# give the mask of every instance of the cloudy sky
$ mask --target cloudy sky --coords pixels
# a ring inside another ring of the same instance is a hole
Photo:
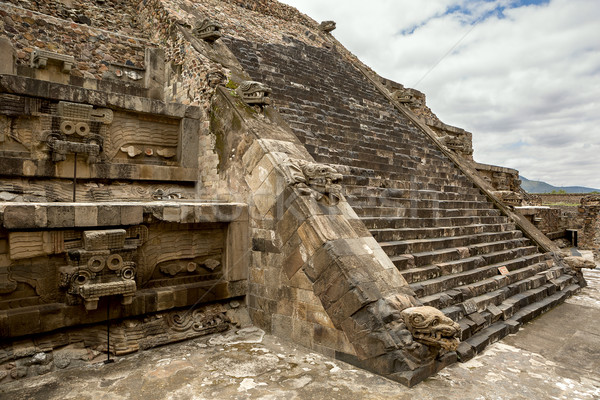
[[[282,0],[318,21],[333,19],[338,27],[332,34],[364,62],[381,75],[424,92],[427,96],[427,103],[443,122],[466,129],[474,134],[475,161],[518,169],[527,179],[542,180],[557,186],[579,185],[600,188],[600,0]]]

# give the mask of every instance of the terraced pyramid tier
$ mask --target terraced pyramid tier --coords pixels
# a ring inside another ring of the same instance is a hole
[[[288,45],[259,44],[229,38],[224,40],[253,79],[269,85],[277,108],[309,151],[318,162],[343,165],[346,198],[423,303],[439,309],[462,326],[462,341],[458,353],[462,360],[467,359],[490,343],[516,330],[518,326],[562,301],[580,287],[571,278],[518,229],[444,154],[430,138],[394,107],[358,69],[332,49],[311,47],[291,38]]]

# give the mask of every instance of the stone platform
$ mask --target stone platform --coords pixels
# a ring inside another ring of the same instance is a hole
[[[512,335],[488,347],[485,352],[465,363],[456,363],[411,390],[397,383],[268,335],[255,327],[162,347],[155,350],[118,358],[114,364],[103,365],[104,355],[100,354],[86,367],[76,370],[64,370],[28,379],[26,385],[19,381],[0,386],[0,399],[199,399],[421,399],[596,399],[600,397],[600,380],[597,375],[600,365],[600,336],[589,321],[600,320],[600,269],[584,271],[589,286],[559,306],[524,326],[518,335]]]

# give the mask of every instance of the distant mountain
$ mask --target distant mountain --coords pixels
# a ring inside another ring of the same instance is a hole
[[[553,191],[564,191],[567,193],[581,193],[600,192],[600,189],[588,188],[589,187],[573,186],[557,187],[541,181],[529,180],[521,175],[520,178],[522,181],[521,187],[528,193],[550,193]]]

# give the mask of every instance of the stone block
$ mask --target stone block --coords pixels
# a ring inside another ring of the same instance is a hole
[[[285,182],[282,176],[280,176],[274,169],[253,194],[253,199],[259,218],[265,216],[270,209],[274,206],[279,195],[285,189]]]
[[[168,222],[180,222],[181,220],[181,210],[180,206],[176,205],[166,205],[163,207],[162,214],[162,220]]]
[[[282,242],[286,243],[290,238],[297,230],[300,225],[300,221],[295,214],[293,210],[287,210],[280,219],[277,223],[277,232]]]
[[[283,263],[283,269],[288,279],[292,279],[292,278],[300,268],[304,265],[304,261],[299,248],[296,248],[285,260]]]
[[[333,349],[338,349],[341,347],[339,342],[340,342],[339,336],[342,333],[334,328],[323,326],[317,322],[313,326],[313,343],[321,345]]]
[[[295,342],[306,347],[311,348],[313,343],[314,325],[313,323],[293,318],[292,321],[292,334],[291,339]]]
[[[458,346],[457,350],[456,351],[458,358],[461,362],[465,362],[473,358],[476,354],[474,348],[469,343],[465,342],[461,342]]]
[[[83,241],[83,245],[86,250],[104,250],[119,249],[124,248],[126,232],[124,229],[110,229],[106,230],[84,231],[82,237]]]
[[[248,270],[250,266],[250,258],[251,250],[249,240],[249,230],[247,221],[237,221],[229,223],[227,230],[224,263],[224,277],[229,281],[245,280],[248,276]]]
[[[22,336],[41,332],[41,322],[39,310],[37,307],[24,307],[16,310],[8,310],[7,315],[7,323],[9,332],[11,337]]]
[[[4,227],[8,229],[18,229],[41,228],[45,228],[47,225],[47,207],[40,205],[8,205],[4,210]]]
[[[185,168],[189,168],[198,169],[198,137],[200,133],[200,121],[196,119],[183,118],[180,123],[180,141],[178,148],[178,154],[177,158],[181,166]]]
[[[174,299],[173,292],[169,289],[164,289],[160,290],[157,290],[157,311],[167,310],[174,307]]]
[[[97,206],[85,205],[75,205],[74,208],[74,220],[75,218],[74,227],[90,227],[97,226],[98,222],[98,210]]]
[[[246,182],[252,191],[256,192],[271,173],[274,167],[274,161],[272,156],[266,153],[261,159],[256,166],[252,169],[251,173],[245,176]]]
[[[13,75],[16,73],[16,53],[9,39],[4,37],[0,38],[0,74],[4,74]]]
[[[121,214],[120,207],[116,205],[98,205],[98,226],[114,226],[121,225]]]
[[[255,140],[241,158],[245,166],[247,174],[250,174],[263,157],[265,155],[265,151],[262,147],[259,140]]]
[[[307,321],[312,322],[320,326],[332,329],[336,331],[336,337],[341,332],[336,330],[334,326],[329,317],[322,307],[314,307],[310,306],[312,307],[307,308]]]
[[[140,225],[143,221],[143,206],[121,206],[120,214],[121,224],[124,225]]]
[[[356,352],[358,358],[363,360],[368,359],[382,355],[390,351],[395,349],[396,345],[393,339],[388,332],[383,330],[381,331],[373,331],[366,335],[356,340],[350,340]]]
[[[325,246],[323,246],[316,251],[310,259],[303,265],[303,269],[307,276],[312,282],[316,281],[323,272],[330,267],[330,266],[334,261],[334,255],[331,254]]]
[[[497,321],[501,318],[503,314],[501,310],[496,306],[494,304],[490,304],[487,308],[486,310],[490,313],[491,317],[491,322],[493,323]]]
[[[373,284],[364,284],[359,287],[353,289],[349,291],[330,307],[326,309],[328,314],[335,326],[340,326],[341,322],[366,305],[375,301],[382,296],[381,295]]]
[[[292,317],[278,314],[273,314],[271,321],[271,334],[284,338],[291,338],[293,333],[293,322]]]

